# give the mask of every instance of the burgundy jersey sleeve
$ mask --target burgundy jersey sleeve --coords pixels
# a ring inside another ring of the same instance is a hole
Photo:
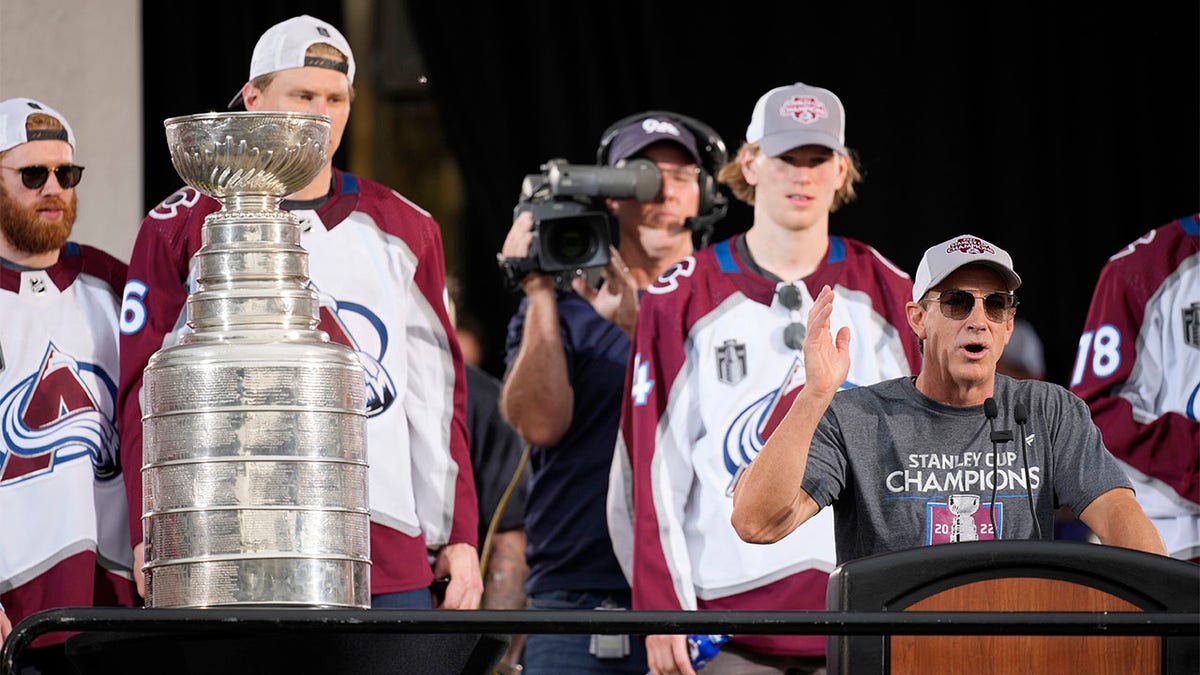
[[[86,245],[79,245],[83,255],[83,264],[81,272],[104,281],[112,290],[114,297],[121,292],[126,282],[128,271],[128,265],[105,251]]]
[[[427,542],[434,549],[444,544],[467,543],[477,547],[479,515],[466,421],[467,388],[464,361],[447,309],[445,259],[440,227],[434,218],[399,194],[369,180],[360,180],[363,195],[358,208],[378,208],[377,223],[387,233],[403,240],[415,259],[413,282],[431,318],[422,320],[411,314],[405,339],[409,364],[427,364],[442,362],[448,355],[452,370],[453,383],[448,424],[448,449],[442,439],[441,420],[410,420],[411,452],[415,465],[413,487]],[[456,468],[453,490],[453,504],[448,534],[439,523],[448,498],[444,486],[426,485],[424,479],[429,472],[420,466],[423,456],[448,452]],[[403,394],[414,409],[442,410],[440,405],[429,408],[428,397],[444,390],[445,384],[439,368],[409,368],[407,391]]]
[[[131,542],[135,546],[142,542],[142,407],[139,399],[143,372],[152,355],[164,346],[165,337],[174,331],[181,318],[188,293],[187,283],[191,258],[200,245],[200,230],[205,216],[218,208],[220,204],[188,187],[177,191],[157,206],[144,218],[135,241],[123,294],[120,322],[120,372],[117,402],[117,411],[121,445],[121,462],[129,508]]]
[[[1178,495],[1200,504],[1200,424],[1196,417],[1200,370],[1187,365],[1200,362],[1200,291],[1197,287],[1195,269],[1199,259],[1196,215],[1149,232],[1112,257],[1101,271],[1080,339],[1070,390],[1086,402],[1110,452],[1138,471],[1171,487]]]
[[[454,491],[453,521],[448,543],[468,543],[479,548],[478,535],[479,512],[466,423],[467,388],[465,368],[461,349],[450,319],[444,295],[447,291],[443,246],[439,229],[431,218],[429,226],[424,228],[428,236],[420,238],[425,247],[420,255],[415,277],[416,284],[433,309],[440,326],[437,338],[450,353],[454,371],[452,416],[450,420],[450,457],[458,468]]]
[[[620,432],[630,462],[634,519],[633,530],[632,600],[634,609],[674,610],[695,608],[694,590],[689,570],[679,569],[686,564],[686,545],[679,527],[664,527],[664,521],[677,518],[672,513],[682,512],[690,480],[685,475],[691,468],[678,461],[671,471],[660,471],[661,462],[671,460],[664,455],[658,455],[658,433],[669,404],[668,397],[686,362],[684,348],[687,330],[684,319],[688,291],[678,289],[666,294],[645,294],[642,299],[627,372],[620,426]],[[661,286],[690,282],[685,271],[696,262],[689,257],[657,282]],[[671,539],[665,543],[661,534],[669,530]],[[680,431],[688,425],[682,420],[678,420]]]

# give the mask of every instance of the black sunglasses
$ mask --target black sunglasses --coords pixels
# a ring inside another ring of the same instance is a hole
[[[76,165],[61,165],[52,169],[46,166],[29,166],[17,168],[9,167],[3,167],[20,173],[23,185],[30,190],[37,190],[43,187],[47,181],[52,170],[60,186],[64,189],[70,189],[74,187],[80,182],[84,167]]]
[[[806,328],[804,324],[794,321],[785,327],[783,337],[785,345],[792,349],[802,351]],[[802,302],[799,292],[794,285],[782,285],[777,292],[779,296],[781,304],[790,311],[796,311],[802,309]]]
[[[1010,292],[993,292],[979,297],[968,291],[956,289],[940,291],[939,297],[930,297],[929,300],[939,303],[944,317],[954,320],[960,320],[969,316],[973,310],[977,299],[982,300],[987,318],[991,321],[997,323],[1003,323],[1011,318],[1019,302],[1016,296]]]

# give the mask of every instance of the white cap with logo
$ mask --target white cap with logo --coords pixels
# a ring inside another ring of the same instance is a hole
[[[352,85],[356,69],[354,57],[348,41],[340,31],[330,24],[308,15],[301,15],[276,24],[263,33],[255,46],[251,61],[248,82],[261,76],[283,70],[308,66],[323,67],[345,73]],[[329,44],[345,55],[347,61],[308,56],[307,51],[313,44]],[[241,89],[230,102],[228,107],[233,108],[242,104]]]
[[[70,126],[61,114],[43,103],[27,98],[13,98],[0,102],[0,153],[17,146],[35,140],[62,140],[75,147],[75,137]],[[38,113],[48,115],[58,120],[63,126],[63,130],[55,129],[27,130],[26,123],[29,116]]]
[[[1011,256],[1001,248],[976,236],[963,234],[928,248],[921,259],[914,279],[913,300],[917,302],[934,286],[961,267],[970,264],[984,264],[998,271],[1004,277],[1007,291],[1015,291],[1021,284],[1021,279],[1014,270]]]
[[[777,87],[767,92],[757,100],[746,134],[746,141],[759,144],[762,151],[769,157],[777,156],[797,147],[805,145],[820,145],[845,155],[845,111],[840,99],[829,90],[797,82],[792,85]]]

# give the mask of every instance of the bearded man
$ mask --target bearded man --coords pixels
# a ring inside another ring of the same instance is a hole
[[[115,412],[121,296],[127,265],[101,250],[69,241],[76,216],[77,190],[84,168],[74,163],[75,137],[64,116],[44,104],[24,97],[0,101],[0,414],[5,430],[0,448],[0,552],[0,644],[22,619],[37,612],[58,607],[133,606],[135,593]],[[70,672],[63,645],[68,635],[60,632],[38,637],[17,656],[19,673]]]

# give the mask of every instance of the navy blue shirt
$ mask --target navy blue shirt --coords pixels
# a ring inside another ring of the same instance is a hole
[[[628,591],[629,587],[617,561],[608,534],[606,502],[609,475],[619,423],[626,368],[632,342],[618,327],[598,315],[588,302],[572,292],[559,292],[557,302],[569,381],[574,391],[573,422],[557,446],[532,446],[529,465],[530,475],[525,513],[529,574],[525,591],[530,594],[555,590],[596,591]],[[520,346],[528,300],[524,297],[509,325],[506,341],[507,363],[510,368]]]
[[[482,556],[487,531],[518,469],[525,445],[518,434],[503,418],[499,410],[500,380],[470,363],[466,363],[468,401],[466,418],[470,439],[470,449],[480,513],[478,548]],[[495,530],[501,532],[522,528],[527,479],[523,479],[507,498]]]

